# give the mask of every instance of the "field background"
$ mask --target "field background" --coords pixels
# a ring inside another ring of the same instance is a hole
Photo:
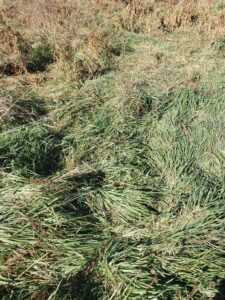
[[[145,0],[0,0],[0,299],[81,300],[147,299],[154,300],[220,300],[225,299],[225,46],[225,5],[222,0]]]

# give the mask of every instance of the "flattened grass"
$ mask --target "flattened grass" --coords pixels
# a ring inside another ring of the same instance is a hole
[[[170,41],[165,48],[158,44],[153,53],[155,40],[133,33],[120,36],[104,31],[89,34],[87,48],[68,60],[70,71],[74,67],[71,62],[79,61],[76,76],[67,84],[63,77],[52,78],[51,71],[43,75],[47,81],[35,89],[23,86],[13,91],[6,87],[2,93],[0,148],[0,299],[44,299],[48,300],[99,299],[106,300],[119,299],[184,300],[213,299],[223,291],[222,287],[225,276],[225,256],[224,163],[225,113],[224,98],[220,83],[199,81],[201,76],[192,77],[191,82],[183,81],[176,86],[177,80],[183,79],[188,68],[181,67],[191,56],[182,54],[191,46],[187,44],[179,52],[180,65],[176,65],[174,50],[178,37],[171,35],[165,38],[176,38],[173,46]],[[132,40],[137,52],[127,53],[126,42],[127,35]],[[165,67],[167,58],[174,63],[174,69]],[[216,61],[208,62],[207,68]]]
[[[224,212],[223,133],[223,100],[204,92],[194,91],[190,88],[183,88],[158,97],[150,92],[149,87],[144,84],[119,97],[97,97],[86,93],[59,100],[54,110],[44,119],[18,127],[10,131],[1,131],[1,167],[2,173],[0,190],[1,208],[1,283],[5,296],[10,294],[19,299],[26,297],[50,299],[149,299],[207,299],[216,295],[220,280],[225,277],[224,242]],[[62,137],[41,122],[61,122]],[[214,121],[213,116],[216,112],[219,122]]]

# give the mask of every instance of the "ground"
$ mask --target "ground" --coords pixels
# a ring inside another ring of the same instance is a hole
[[[224,72],[225,68],[224,5],[217,1],[150,1],[61,1],[2,1],[0,19],[2,44],[0,48],[0,248],[0,299],[149,299],[153,300],[225,299],[225,246],[224,242],[225,216],[224,197],[225,129]]]

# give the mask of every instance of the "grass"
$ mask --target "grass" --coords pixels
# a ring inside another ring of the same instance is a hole
[[[18,87],[7,90],[7,89],[2,92],[0,98],[1,107],[0,112],[1,119],[0,123],[0,127],[1,131],[5,129],[11,129],[16,126],[25,125],[37,121],[45,116],[46,116],[48,109],[45,100],[38,95],[31,89],[28,87],[21,86],[23,87]]]
[[[225,128],[223,32],[223,6],[217,1],[202,6],[192,0],[179,4],[169,0],[166,4],[156,1],[90,1],[54,1],[46,2],[39,0],[30,2],[16,1],[10,6],[7,0],[1,3],[0,26],[3,43],[0,48],[0,181],[0,298],[4,300],[12,299],[81,300],[146,299],[155,300],[224,299],[225,262],[224,231],[225,227],[224,198]]]
[[[46,128],[39,126],[34,126],[28,127],[22,127],[14,131],[8,132],[2,132],[0,140],[0,166],[8,171],[12,171],[17,174],[20,174],[24,176],[28,176],[28,174],[37,174],[43,176],[49,175],[56,170],[60,169],[60,154],[61,150],[60,143],[60,134],[52,132]]]

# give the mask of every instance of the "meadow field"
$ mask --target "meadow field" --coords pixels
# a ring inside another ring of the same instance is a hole
[[[0,0],[0,299],[5,300],[171,300],[225,300],[225,9],[224,0]]]

